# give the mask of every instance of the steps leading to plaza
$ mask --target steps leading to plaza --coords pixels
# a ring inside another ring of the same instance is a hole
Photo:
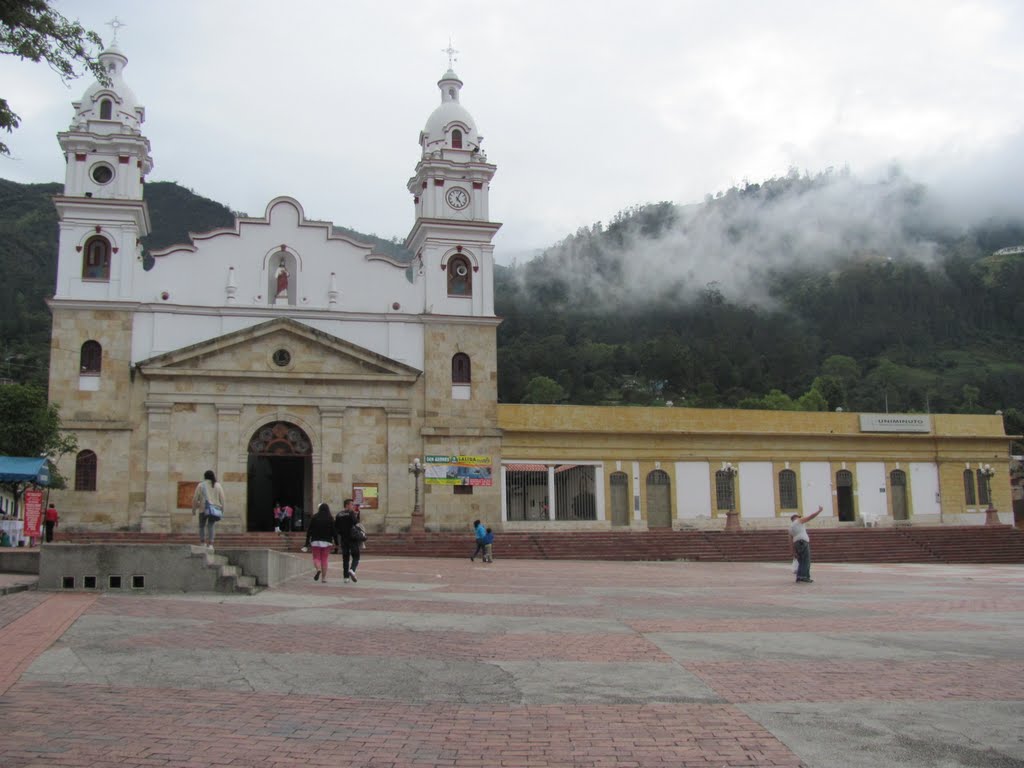
[[[782,562],[792,558],[787,530],[781,529],[764,530],[718,531],[691,530],[675,531],[554,531],[498,533],[494,550],[495,557],[510,558],[606,560],[684,560],[750,562]],[[906,563],[1024,563],[1024,532],[1009,526],[900,526],[884,528],[817,529],[811,531],[813,560],[819,562]],[[366,555],[468,557],[473,549],[472,533],[371,533]],[[304,541],[304,533],[222,533],[218,535],[217,550],[266,548],[286,552],[298,552]],[[157,534],[94,532],[62,532],[61,540],[82,543],[193,544],[195,537],[192,533]]]

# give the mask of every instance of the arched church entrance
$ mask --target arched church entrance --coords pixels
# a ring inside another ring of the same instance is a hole
[[[312,443],[304,431],[290,422],[279,421],[260,427],[249,441],[247,469],[247,531],[274,531],[273,509],[276,501],[294,508],[293,529],[302,530],[311,515],[312,477]]]

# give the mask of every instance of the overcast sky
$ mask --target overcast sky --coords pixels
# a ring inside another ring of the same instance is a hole
[[[442,50],[453,36],[464,105],[476,119],[490,161],[498,165],[491,196],[491,216],[505,224],[497,239],[500,260],[521,259],[582,227],[636,204],[666,200],[687,204],[747,179],[754,182],[788,171],[846,167],[868,179],[894,163],[981,213],[1024,212],[1024,4],[1017,0],[831,0],[824,2],[781,0],[634,0],[630,2],[529,0],[507,2],[207,0],[146,1],[60,0],[54,6],[111,40],[110,18],[120,17],[119,46],[130,59],[124,77],[145,106],[155,168],[149,180],[170,180],[250,215],[261,215],[268,200],[283,193],[299,199],[309,216],[386,237],[407,235],[412,223],[413,202],[405,187],[419,156],[418,134],[440,98],[436,83],[449,64]],[[22,182],[63,181],[63,159],[54,134],[67,128],[75,101],[91,83],[85,78],[64,85],[50,68],[5,57],[0,62],[0,92],[24,124],[6,139],[13,157],[0,160],[0,177]]]

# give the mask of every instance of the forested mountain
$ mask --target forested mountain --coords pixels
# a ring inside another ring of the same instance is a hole
[[[844,174],[791,175],[757,184],[746,184],[687,207],[661,202],[624,211],[611,222],[582,229],[525,264],[498,268],[495,287],[498,314],[505,318],[498,332],[499,396],[502,402],[558,402],[604,404],[665,404],[680,406],[970,412],[1007,411],[1010,431],[1020,431],[1024,384],[1024,255],[1011,250],[1024,242],[1024,219],[959,225],[922,188],[898,173],[879,183],[866,183]],[[58,184],[22,185],[0,180],[0,228],[5,246],[0,255],[7,278],[0,287],[0,338],[5,376],[18,381],[46,382],[50,319],[44,301],[54,287],[57,222],[51,196],[61,191]],[[146,249],[187,241],[188,234],[232,224],[231,211],[174,183],[149,183],[145,189],[154,228]],[[397,243],[347,230],[354,237],[393,251]]]
[[[899,174],[869,185],[844,174],[791,175],[732,189],[697,206],[647,205],[622,213],[610,224],[582,229],[528,263],[499,271],[496,289],[498,313],[506,319],[499,329],[499,390],[502,401],[659,404],[670,401],[679,406],[973,412],[1009,411],[1016,431],[1024,389],[1024,254],[996,252],[1024,244],[1024,219],[953,227],[953,218],[919,186]]]

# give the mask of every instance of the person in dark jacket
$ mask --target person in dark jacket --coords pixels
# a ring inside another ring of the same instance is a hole
[[[353,537],[353,529],[360,521],[360,513],[358,505],[354,505],[352,499],[345,499],[343,509],[337,516],[335,520],[335,530],[342,554],[344,582],[357,582],[356,570],[359,563],[361,546],[360,542]]]
[[[330,552],[334,541],[334,521],[328,504],[321,502],[317,511],[311,519],[307,530],[304,550],[312,548],[314,566],[316,570],[314,581],[322,579],[322,583],[327,584],[327,571]]]

